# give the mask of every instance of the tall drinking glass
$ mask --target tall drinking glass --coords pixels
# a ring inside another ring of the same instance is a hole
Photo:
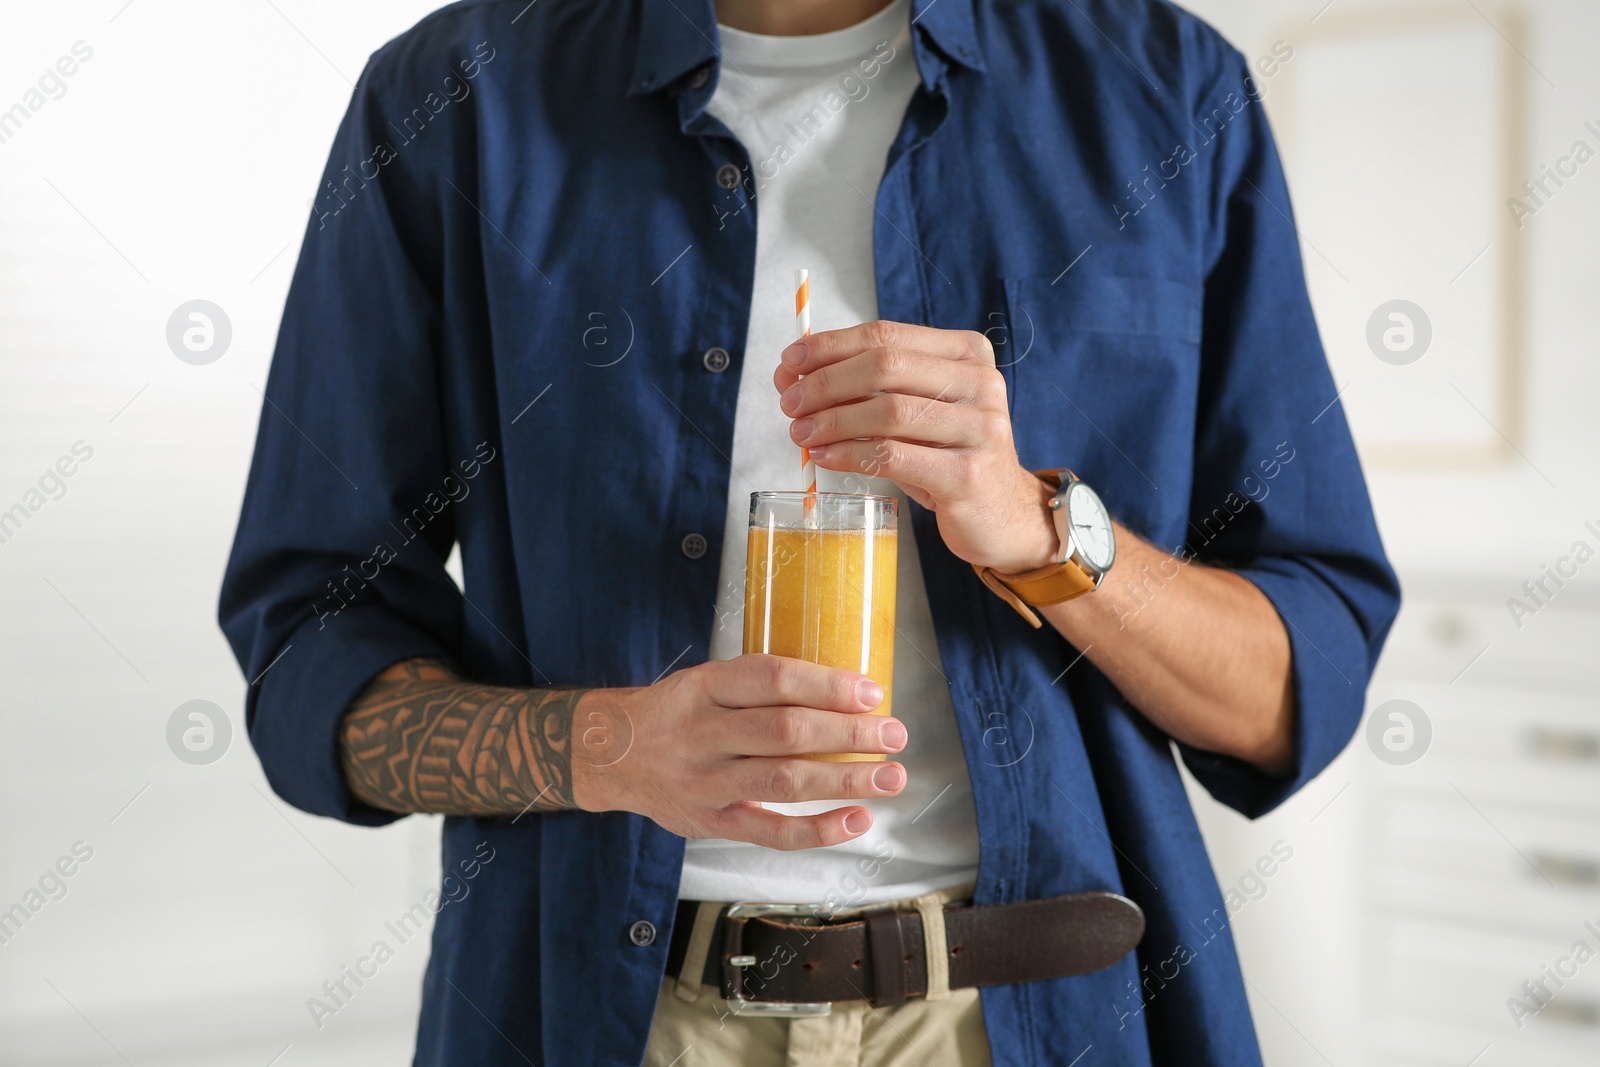
[[[891,497],[838,493],[758,492],[751,495],[746,583],[744,651],[791,657],[865,674],[882,686],[886,697],[872,714],[891,715],[896,590],[898,501]],[[883,754],[833,753],[805,757],[828,761],[883,761]]]

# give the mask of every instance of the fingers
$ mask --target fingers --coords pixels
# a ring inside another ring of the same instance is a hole
[[[759,757],[822,753],[888,754],[902,750],[907,742],[906,728],[900,720],[880,715],[848,714],[802,707],[765,707],[727,712],[722,727],[723,736],[736,754]]]
[[[885,393],[860,402],[830,407],[796,419],[791,425],[791,437],[798,444],[815,447],[838,441],[865,438],[894,438],[908,442],[950,447],[975,447],[1009,439],[1009,432],[1000,423],[1004,416],[983,409],[894,393]]]
[[[850,806],[811,816],[787,816],[765,810],[752,801],[733,805],[719,812],[713,830],[720,836],[786,851],[835,845],[859,836],[872,826],[871,815],[862,807]]]
[[[747,654],[728,661],[714,661],[703,666],[706,694],[716,704],[725,708],[751,708],[793,706],[839,712],[862,713],[878,707],[883,701],[883,688],[864,675],[791,658],[758,654]]]
[[[997,371],[974,362],[957,362],[945,357],[905,349],[871,348],[851,357],[819,368],[798,379],[781,364],[773,379],[780,389],[780,406],[791,418],[884,391],[955,402],[967,402],[986,398],[995,384],[988,379],[999,376]]]
[[[792,758],[749,757],[736,762],[727,784],[737,799],[788,803],[818,800],[871,799],[895,796],[904,786],[908,777],[902,764],[895,762],[830,762]]]
[[[882,320],[843,329],[817,333],[798,340],[785,349],[782,355],[782,363],[793,374],[806,374],[874,348],[895,348],[954,360],[971,359],[994,365],[993,349],[985,335],[972,331],[947,330]]]
[[[915,487],[935,499],[951,499],[960,495],[971,482],[975,466],[969,453],[953,449],[914,444],[887,438],[864,441],[842,441],[809,448],[812,459],[821,468],[891,479],[908,490]]]

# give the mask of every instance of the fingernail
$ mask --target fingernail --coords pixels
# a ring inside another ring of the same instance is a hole
[[[795,384],[785,391],[780,398],[780,406],[786,413],[797,407],[801,399],[802,391],[800,384]]]
[[[858,809],[845,816],[844,825],[847,832],[854,836],[865,832],[871,826],[871,818],[866,811]]]
[[[806,356],[808,347],[805,341],[799,339],[783,350],[781,357],[783,363],[789,366],[796,366],[803,362]]]
[[[883,724],[880,731],[880,740],[892,751],[899,751],[907,744],[907,734],[905,726],[899,720],[891,719]]]
[[[890,792],[898,789],[903,781],[904,770],[899,765],[887,764],[875,770],[872,776],[872,782],[875,788],[881,791]]]
[[[810,437],[815,427],[815,419],[808,416],[803,418],[795,420],[792,426],[792,433],[795,440],[803,442]]]
[[[880,705],[884,697],[883,688],[877,683],[869,679],[857,683],[857,696],[862,703],[870,708]]]

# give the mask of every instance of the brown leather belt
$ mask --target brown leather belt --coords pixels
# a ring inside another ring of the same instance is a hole
[[[724,904],[715,927],[701,982],[720,989],[724,999],[754,1003],[777,1002],[815,1003],[867,999],[880,1008],[928,991],[928,975],[922,919],[918,912],[879,908],[847,920],[822,921],[822,911],[794,916],[730,916]],[[950,988],[1004,985],[1085,974],[1108,967],[1137,946],[1145,927],[1142,910],[1128,898],[1109,892],[1086,893],[982,907],[946,905],[945,916]],[[680,973],[699,902],[680,900],[668,953],[667,974]]]

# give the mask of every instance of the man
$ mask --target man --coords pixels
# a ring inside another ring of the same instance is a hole
[[[444,868],[473,864],[472,893],[439,911],[418,1039],[418,1064],[1058,1063],[1236,1065],[1259,1062],[1226,913],[1178,774],[1173,747],[1211,794],[1249,816],[1270,810],[1321,770],[1349,740],[1398,598],[1311,316],[1285,186],[1250,65],[1195,18],[1161,1],[602,0],[582,5],[469,0],[438,12],[374,55],[336,141],[286,309],[220,617],[249,679],[250,734],[274,789],[303,810],[375,826],[414,811],[445,813]],[[893,717],[868,715],[884,696],[874,679],[791,660],[738,653],[748,493],[798,487],[801,444],[822,468],[822,489],[899,494],[903,510]],[[793,344],[793,268],[810,268],[816,333]],[[808,919],[750,918],[725,906],[752,899],[792,905]],[[803,760],[816,751],[889,756],[878,763]],[[453,545],[461,549],[463,589],[445,571]]]

